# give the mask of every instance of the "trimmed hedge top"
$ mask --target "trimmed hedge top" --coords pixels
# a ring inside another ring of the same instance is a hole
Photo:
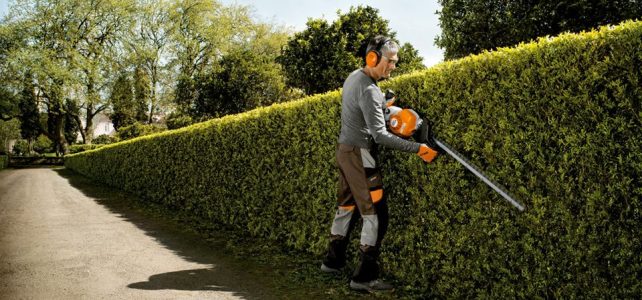
[[[427,297],[452,298],[482,297],[486,298],[531,297],[634,298],[642,294],[641,222],[642,122],[642,22],[630,22],[580,34],[567,34],[444,63],[422,72],[402,76],[381,86],[397,91],[400,106],[411,107],[435,122],[435,134],[501,182],[529,208],[521,214],[451,158],[444,155],[431,165],[424,165],[416,156],[384,149],[380,158],[392,216],[382,255],[388,272]],[[290,247],[320,254],[325,249],[335,203],[337,170],[334,164],[334,152],[340,124],[340,93],[335,91],[154,135],[148,136],[65,157],[67,167],[107,184],[136,193],[142,197],[197,216],[207,222],[279,241]]]

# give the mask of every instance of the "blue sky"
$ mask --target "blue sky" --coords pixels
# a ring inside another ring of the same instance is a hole
[[[269,1],[243,0],[222,0],[224,4],[237,4],[253,6],[256,19],[264,21],[269,21],[290,27],[297,31],[304,30],[308,18],[322,18],[333,22],[337,17],[337,10],[347,12],[351,6],[368,5],[378,9],[380,16],[389,21],[390,28],[397,33],[397,37],[402,43],[409,42],[416,48],[424,59],[424,64],[431,66],[443,60],[443,51],[434,45],[434,40],[441,32],[436,11],[442,9],[436,0],[417,1],[401,0],[392,1],[388,0],[355,1],[351,0],[273,0]]]
[[[397,37],[402,43],[409,42],[416,48],[424,59],[424,64],[431,66],[443,60],[443,51],[434,45],[434,39],[441,33],[438,21],[438,16],[434,13],[441,8],[437,0],[415,1],[403,0],[389,1],[376,0],[368,1],[340,0],[279,0],[263,1],[241,0],[221,0],[225,4],[237,4],[251,6],[255,16],[258,20],[271,22],[289,27],[296,31],[304,30],[308,18],[322,18],[331,22],[337,18],[337,10],[347,12],[351,6],[368,5],[378,9],[380,16],[389,21],[390,28],[397,33]],[[9,0],[0,0],[0,18],[7,14]]]

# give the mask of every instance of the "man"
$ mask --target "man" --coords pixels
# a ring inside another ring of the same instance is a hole
[[[377,260],[379,255],[381,244],[388,227],[388,209],[383,189],[383,181],[375,161],[376,154],[374,143],[390,148],[417,154],[429,163],[436,156],[436,152],[426,145],[403,139],[388,132],[384,118],[385,98],[377,84],[379,80],[390,78],[390,74],[396,67],[399,46],[388,37],[378,36],[370,41],[366,53],[366,66],[351,73],[344,82],[342,96],[341,127],[336,154],[339,175],[338,207],[331,229],[331,240],[325,257],[321,266],[322,271],[330,273],[340,273],[346,262],[345,254],[350,233],[360,215],[363,221],[360,242],[360,262],[352,277],[350,284],[351,289],[368,291],[377,290],[389,290],[393,287],[379,279],[379,266]]]

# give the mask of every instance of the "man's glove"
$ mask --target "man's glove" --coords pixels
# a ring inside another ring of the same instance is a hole
[[[430,147],[425,144],[421,144],[418,153],[417,151],[417,155],[421,157],[423,161],[427,163],[431,163],[438,155],[438,152],[434,149]]]

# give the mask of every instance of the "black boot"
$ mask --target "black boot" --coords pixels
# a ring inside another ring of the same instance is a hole
[[[339,273],[341,268],[343,268],[346,264],[346,250],[348,242],[346,238],[338,236],[333,236],[328,248],[328,250],[321,267],[321,270],[328,273]]]

